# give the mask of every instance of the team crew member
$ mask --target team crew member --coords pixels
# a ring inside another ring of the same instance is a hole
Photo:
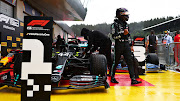
[[[154,30],[151,30],[151,35],[147,36],[147,44],[146,49],[146,51],[148,46],[149,53],[155,53],[156,49],[157,49],[158,37],[154,35]]]
[[[84,39],[88,40],[88,45],[86,49],[85,50],[84,54],[88,52],[89,50],[91,53],[95,51],[99,48],[100,48],[99,51],[100,54],[104,54],[106,56],[107,60],[108,67],[112,67],[111,51],[111,45],[112,43],[109,37],[102,33],[98,31],[91,31],[85,28],[83,28],[81,32],[81,36],[84,36]]]
[[[163,44],[165,44],[165,45],[164,49],[165,47],[164,51],[165,53],[164,54],[166,63],[169,64],[171,61],[171,59],[169,59],[169,53],[171,46],[170,42],[171,44],[173,42],[172,38],[169,34],[169,31],[165,31],[165,35],[162,40]]]
[[[65,44],[63,39],[62,39],[60,35],[57,36],[57,41],[52,44],[55,45],[56,45],[56,51],[61,52],[62,52],[63,48],[60,46]]]
[[[168,44],[172,43],[172,38],[169,34],[169,31],[165,31],[165,35],[162,40],[163,43],[167,45],[170,45]]]
[[[179,57],[180,59],[180,43],[175,43],[174,51],[175,61],[177,62],[177,66],[179,66],[180,64]],[[174,42],[180,42],[180,36],[179,31],[177,31],[174,39]]]
[[[114,21],[114,22],[111,27],[112,29],[112,38],[115,39],[115,57],[112,68],[111,75],[111,82],[113,83],[117,83],[119,82],[115,79],[114,75],[115,76],[116,67],[118,66],[121,55],[123,55],[125,60],[126,60],[128,67],[129,72],[131,80],[131,84],[135,84],[142,83],[136,80],[133,66],[133,59],[130,46],[129,44],[129,40],[127,39],[131,36],[130,35],[128,31],[128,26],[126,20],[127,22],[129,18],[128,11],[128,10],[124,8],[120,8],[116,10],[116,17]]]

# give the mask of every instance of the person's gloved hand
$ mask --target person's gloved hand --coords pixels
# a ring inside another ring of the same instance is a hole
[[[130,34],[129,33],[128,29],[124,29],[124,35]]]
[[[82,57],[83,59],[86,58],[86,54],[85,53]]]
[[[86,54],[85,50],[82,54],[82,55],[83,60],[86,56]]]
[[[84,54],[82,55],[86,54],[85,50],[82,54]]]

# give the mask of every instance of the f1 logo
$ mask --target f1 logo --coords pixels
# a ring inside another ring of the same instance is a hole
[[[143,38],[136,38],[135,41],[143,41],[145,39]]]
[[[26,25],[29,26],[34,26],[37,25],[44,26],[51,20],[32,20],[31,22]]]

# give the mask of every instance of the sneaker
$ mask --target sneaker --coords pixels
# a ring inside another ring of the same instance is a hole
[[[131,84],[138,84],[143,82],[140,81],[136,81],[138,80],[131,79]]]
[[[109,84],[106,82],[105,85],[105,89],[106,89],[110,88]]]
[[[111,79],[111,83],[119,83],[113,76]]]

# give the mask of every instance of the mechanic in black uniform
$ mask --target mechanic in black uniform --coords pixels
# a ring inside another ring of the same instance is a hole
[[[84,27],[81,31],[81,36],[84,36],[84,39],[88,40],[88,45],[83,54],[88,53],[86,52],[90,51],[90,53],[95,52],[93,51],[99,50],[99,53],[105,55],[107,60],[108,67],[112,68],[110,67],[112,67],[111,50],[111,45],[112,43],[109,37],[106,35],[98,31],[91,31],[85,28]],[[101,49],[98,49],[99,48]]]
[[[52,44],[55,45],[56,45],[56,51],[61,52],[63,52],[65,49],[65,40],[60,37],[62,36],[58,35],[57,37],[57,41],[54,43]]]
[[[137,84],[142,82],[136,80],[133,66],[133,59],[130,46],[128,38],[130,37],[130,35],[128,31],[128,26],[126,20],[127,22],[129,18],[128,11],[128,10],[124,8],[120,8],[116,10],[116,17],[113,24],[111,26],[112,34],[111,32],[112,36],[112,37],[115,41],[115,51],[114,60],[111,72],[111,82],[114,83],[118,83],[118,81],[114,78],[116,69],[117,65],[118,66],[121,55],[123,55],[125,60],[126,60],[126,64],[127,63],[130,76],[131,80],[131,84]]]
[[[146,50],[147,52],[147,48],[148,46],[149,53],[155,53],[157,48],[158,38],[155,34],[154,36],[154,30],[151,30],[151,35],[147,36],[147,43]]]

